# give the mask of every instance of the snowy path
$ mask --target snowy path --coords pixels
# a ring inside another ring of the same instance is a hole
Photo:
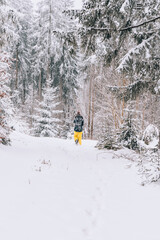
[[[72,140],[67,140],[40,138],[36,138],[14,133],[12,136],[12,147],[8,147],[0,146],[0,239],[5,240],[160,240],[159,226],[160,208],[160,188],[159,184],[142,187],[137,183],[137,177],[134,167],[127,169],[125,167],[128,161],[121,159],[114,159],[112,153],[108,152],[104,153],[94,148],[95,142],[89,141],[84,141],[82,146],[75,146]]]

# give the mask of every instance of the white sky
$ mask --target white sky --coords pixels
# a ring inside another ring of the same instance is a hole
[[[73,0],[74,4],[76,9],[81,9],[82,7],[82,0]],[[32,0],[35,5],[37,5],[35,4],[41,0]]]
[[[75,4],[75,8],[78,9],[82,8],[82,0],[74,0]]]

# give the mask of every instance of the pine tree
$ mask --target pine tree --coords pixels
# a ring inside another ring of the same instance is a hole
[[[141,118],[137,120],[142,127],[146,126],[147,120],[151,119],[159,125],[158,119],[155,113],[157,104],[159,104],[158,96],[153,96],[157,93],[159,77],[159,61],[157,56],[159,55],[159,33],[158,29],[159,23],[159,9],[160,5],[158,0],[150,2],[146,0],[140,2],[124,0],[118,1],[101,1],[87,0],[89,1],[84,1],[83,10],[80,15],[81,26],[79,30],[81,37],[81,43],[86,59],[90,59],[92,55],[95,56],[98,64],[103,65],[107,68],[112,67],[113,71],[117,70],[122,79],[126,79],[127,84],[119,86],[118,82],[110,86],[110,82],[106,83],[110,87],[111,99],[116,98],[120,101],[122,100],[126,106],[132,104],[133,111],[140,112]],[[87,78],[90,79],[90,75],[88,74]],[[104,74],[99,72],[99,76]],[[150,99],[152,100],[151,106],[150,103]],[[88,68],[89,64],[85,67]],[[110,100],[110,106],[112,103]]]
[[[120,128],[120,133],[119,140],[122,144],[123,146],[128,148],[131,149],[135,150],[138,149],[137,138],[137,132],[133,122],[132,121],[133,118],[129,114],[127,119],[125,121]]]
[[[10,89],[11,83],[11,68],[13,61],[11,50],[11,48],[13,40],[17,38],[17,36],[15,32],[16,27],[15,27],[18,22],[17,18],[15,13],[8,3],[8,2],[4,1],[0,1],[0,27],[1,31],[0,42],[0,67],[1,65],[0,72],[0,141],[6,145],[9,141],[9,134],[11,129],[12,123],[13,111],[13,107],[11,97],[11,93]]]
[[[13,112],[13,108],[10,96],[10,90],[8,85],[9,83],[10,78],[9,69],[11,65],[11,60],[9,54],[6,53],[8,52],[2,52],[0,56],[0,67],[1,65],[0,74],[0,143],[6,144],[9,143],[9,135],[11,128],[11,119]]]
[[[39,106],[36,110],[36,115],[34,116],[33,123],[33,131],[36,136],[49,137],[55,137],[59,136],[61,128],[61,122],[59,118],[59,115],[61,114],[61,110],[60,112],[59,107],[60,103],[58,102],[57,93],[57,89],[52,87],[52,83],[51,79],[48,79],[46,87],[44,90],[43,95],[43,99],[40,103],[39,101]]]
[[[65,10],[67,10],[71,5],[71,1],[62,0],[60,1],[44,0],[40,2],[39,7],[37,12],[36,27],[38,31],[36,36],[37,40],[37,44],[34,45],[35,64],[39,70],[34,74],[35,76],[36,84],[39,89],[39,97],[41,97],[42,88],[49,77],[54,80],[53,85],[59,89],[59,99],[61,103],[61,111],[63,111],[62,119],[63,127],[63,137],[67,137],[68,132],[70,132],[70,126],[73,119],[75,105],[74,98],[76,98],[77,80],[78,71],[77,68],[76,43],[76,39],[74,35],[75,29],[75,23],[65,14]]]
[[[12,74],[12,90],[14,94],[15,92],[15,103],[19,104],[19,100],[21,101],[21,105],[24,105],[26,100],[29,89],[29,85],[32,83],[31,80],[31,46],[30,42],[31,36],[30,38],[31,32],[32,18],[32,5],[31,1],[27,1],[27,3],[23,2],[25,1],[18,0],[12,1],[14,0],[9,0],[9,3],[13,10],[16,14],[18,19],[19,19],[18,25],[16,27],[15,33],[17,34],[17,38],[12,45],[12,53],[13,57],[15,60],[13,67],[16,73]]]

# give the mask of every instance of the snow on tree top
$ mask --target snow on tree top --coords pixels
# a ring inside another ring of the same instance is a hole
[[[150,124],[145,130],[143,136],[143,140],[146,145],[148,145],[148,148],[156,148],[159,142],[159,131],[157,127],[152,124]]]
[[[126,0],[122,5],[120,9],[120,12],[125,12],[125,9],[128,5],[129,7],[129,0]]]

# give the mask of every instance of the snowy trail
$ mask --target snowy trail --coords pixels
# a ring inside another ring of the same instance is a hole
[[[127,169],[125,168],[127,161],[123,159],[116,159],[111,152],[101,152],[94,148],[95,141],[83,141],[83,146],[75,146],[72,140],[68,140],[41,138],[35,138],[24,135],[15,132],[12,136],[12,146],[8,147],[0,146],[0,189],[1,193],[0,202],[0,239],[5,240],[113,240],[160,240],[159,226],[160,206],[160,187],[158,184],[145,187],[141,187],[137,182],[136,172],[134,167]]]

